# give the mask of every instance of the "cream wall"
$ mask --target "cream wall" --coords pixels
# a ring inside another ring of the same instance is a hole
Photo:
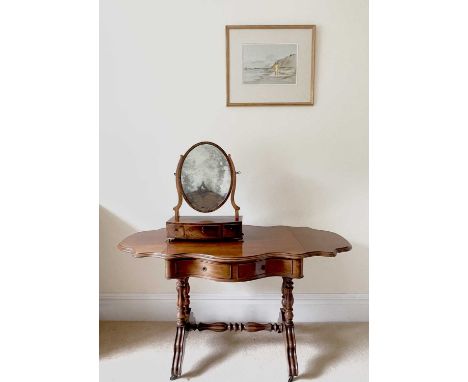
[[[236,197],[246,224],[272,225],[283,224],[306,226],[339,232],[353,244],[352,252],[333,258],[313,258],[305,261],[304,278],[295,283],[298,293],[368,293],[368,3],[362,0],[279,1],[275,0],[203,0],[181,1],[101,0],[100,59],[100,222],[100,293],[172,293],[176,283],[164,279],[164,263],[157,259],[134,259],[119,253],[114,247],[122,238],[135,231],[162,227],[176,205],[176,194],[173,174],[180,154],[194,143],[203,140],[215,141],[231,154],[240,172]],[[225,24],[317,24],[315,105],[311,107],[273,107],[227,108],[225,104],[225,43],[224,28]],[[193,292],[223,293],[279,292],[279,279],[272,278],[240,284],[218,283],[194,279],[191,283]],[[228,214],[232,211],[226,205],[217,213]],[[193,213],[184,205],[182,213]]]

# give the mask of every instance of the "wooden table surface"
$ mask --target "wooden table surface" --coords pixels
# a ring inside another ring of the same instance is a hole
[[[166,229],[139,232],[129,236],[117,246],[122,252],[131,254],[136,257],[157,257],[169,260],[180,258],[193,259],[201,259],[234,263],[249,260],[259,260],[278,257],[285,259],[300,259],[313,256],[321,256],[332,257],[341,252],[350,251],[352,247],[348,241],[336,233],[304,227],[276,226],[266,227],[260,226],[244,225],[243,229],[244,235],[244,241],[180,241],[166,242]]]

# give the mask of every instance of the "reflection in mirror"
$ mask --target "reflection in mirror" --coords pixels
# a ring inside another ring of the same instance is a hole
[[[226,200],[230,190],[231,184],[231,172],[229,163],[225,154],[217,147],[211,144],[205,143],[193,148],[185,158],[181,170],[181,184],[186,201],[196,210],[202,212],[210,212],[219,208]]]

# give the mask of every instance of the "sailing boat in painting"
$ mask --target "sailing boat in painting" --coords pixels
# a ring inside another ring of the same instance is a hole
[[[242,44],[243,71],[243,84],[296,84],[297,50],[297,44]]]

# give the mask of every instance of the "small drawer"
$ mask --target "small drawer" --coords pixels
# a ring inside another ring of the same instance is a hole
[[[252,262],[241,264],[238,265],[238,276],[240,279],[249,278],[254,278],[257,276],[265,274],[265,261],[258,261],[256,262]]]
[[[220,225],[185,225],[185,239],[216,239],[220,237]]]
[[[242,237],[242,225],[240,224],[224,224],[223,227],[223,238],[236,238],[241,239]]]
[[[180,260],[176,262],[176,272],[178,277],[198,276],[203,277],[221,279],[231,279],[231,266],[228,264],[221,264],[199,260]]]
[[[270,274],[277,274],[286,276],[290,274],[292,274],[293,268],[293,261],[291,260],[275,259],[269,259],[266,261],[265,268],[265,273]]]
[[[180,224],[166,224],[167,236],[167,237],[174,238],[183,239],[185,236],[184,230],[184,226]]]

